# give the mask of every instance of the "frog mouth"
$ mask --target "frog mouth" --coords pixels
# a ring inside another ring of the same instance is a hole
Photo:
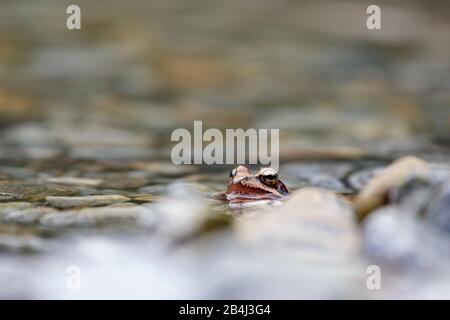
[[[270,193],[262,194],[246,194],[237,192],[233,192],[226,195],[226,199],[231,202],[245,202],[249,201],[268,200],[280,200],[286,198],[286,197],[282,195],[278,195]]]

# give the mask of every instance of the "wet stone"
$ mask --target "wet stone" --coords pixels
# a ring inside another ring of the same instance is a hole
[[[9,212],[28,208],[32,206],[32,204],[27,202],[8,202],[4,203],[0,203],[0,216],[1,216],[8,213]]]
[[[129,192],[125,191],[122,191],[106,189],[105,190],[101,189],[97,189],[89,187],[80,187],[80,191],[78,195],[76,196],[80,196],[82,197],[86,196],[103,195],[112,195],[116,194],[121,195],[126,195],[124,194]]]
[[[56,136],[52,136],[47,126],[39,124],[35,122],[24,122],[22,123],[8,128],[5,132],[4,136],[5,140],[11,143],[24,146],[31,146],[35,145],[46,146],[54,145],[57,143]]]
[[[140,188],[138,190],[139,193],[143,193],[156,195],[160,195],[166,192],[167,188],[167,185],[163,184],[154,184],[156,185],[151,185]]]
[[[358,191],[362,189],[372,178],[380,173],[384,168],[385,167],[369,167],[371,168],[367,168],[351,173],[347,178],[348,183],[354,190]]]
[[[395,138],[381,141],[377,143],[374,143],[373,149],[373,153],[380,157],[397,158],[403,155],[412,154],[417,154],[424,150],[433,150],[433,145],[429,140],[419,136],[409,136],[407,137]]]
[[[397,206],[400,210],[420,216],[424,216],[428,210],[427,208],[434,202],[437,194],[439,194],[443,184],[439,180],[433,179],[429,176],[424,177],[412,177],[403,184],[388,191],[386,202],[389,204]]]
[[[429,177],[431,179],[434,181],[446,181],[450,180],[450,163],[436,163],[430,162],[429,165],[430,168]],[[447,158],[450,159],[450,156]]]
[[[44,160],[51,160],[58,156],[62,155],[64,150],[61,149],[61,147],[50,146],[46,146],[24,145],[23,146],[17,145],[8,147],[4,147],[0,145],[0,160],[8,160],[19,161],[23,159]]]
[[[147,207],[142,206],[122,207],[112,207],[110,206],[106,208],[91,208],[80,210],[78,214],[86,216],[90,218],[98,224],[105,224],[107,223],[120,225],[122,223],[134,223],[144,215],[152,215],[153,211]]]
[[[4,215],[3,222],[7,223],[28,224],[37,224],[42,216],[49,213],[56,212],[57,210],[47,207],[37,207],[33,208],[28,208],[16,210],[11,211]]]
[[[90,146],[95,147],[123,147],[127,148],[132,147],[147,147],[151,144],[152,136],[150,133],[144,135],[137,132],[102,125],[94,122],[89,121],[86,123],[81,125],[66,127],[54,126],[52,134],[60,139],[67,145],[77,147],[86,147]]]
[[[360,191],[355,200],[355,209],[359,216],[362,217],[374,209],[382,205],[386,202],[387,195],[390,190],[403,184],[413,177],[421,177],[426,176],[429,172],[429,168],[426,162],[418,158],[412,156],[409,156],[398,159],[371,179]]]
[[[98,195],[96,196],[73,197],[69,197],[49,196],[44,199],[51,205],[55,207],[62,208],[76,207],[89,206],[102,206],[120,202],[126,202],[131,199],[120,195]]]
[[[84,189],[81,193],[80,195],[83,196],[106,195],[104,196],[111,195],[118,195],[126,197],[132,199],[134,198],[142,195],[142,193],[132,191],[132,190],[109,189]]]
[[[450,241],[437,232],[435,228],[420,221],[419,217],[404,211],[394,206],[388,206],[376,210],[369,215],[364,221],[362,227],[363,233],[364,253],[374,261],[393,266],[408,268],[424,267],[433,265],[437,266],[450,258]]]
[[[308,187],[297,191],[290,195],[289,199],[279,207],[258,217],[242,221],[238,226],[238,230],[241,236],[246,239],[263,243],[267,241],[266,249],[271,246],[270,242],[277,239],[273,244],[278,246],[286,240],[286,246],[277,249],[282,250],[292,249],[299,250],[303,247],[308,247],[320,250],[333,250],[355,254],[358,250],[360,241],[355,219],[351,206],[347,201],[330,191],[318,188]]]
[[[253,297],[261,298],[298,299],[303,297],[328,298],[339,296],[344,292],[350,297],[362,284],[361,278],[364,273],[363,262],[359,255],[361,244],[361,238],[350,204],[341,197],[330,191],[318,188],[308,187],[292,193],[289,198],[280,207],[263,209],[250,215],[243,216],[235,221],[232,231],[236,237],[227,236],[227,239],[236,239],[228,246],[220,249],[226,253],[212,255],[204,272],[212,271],[216,284],[214,291],[220,297],[248,298]],[[295,290],[299,287],[307,287],[309,291]],[[234,268],[238,264],[240,268]]]
[[[25,168],[9,166],[4,165],[0,165],[0,175],[6,175],[4,176],[10,178],[23,179],[30,178],[35,176],[35,172],[32,170]]]
[[[145,175],[139,174],[134,174],[128,173],[125,175],[119,176],[115,178],[111,178],[105,177],[105,178],[101,185],[102,188],[117,189],[125,190],[128,189],[134,189],[142,187],[149,184],[153,178],[149,177],[145,177]]]
[[[255,210],[259,210],[262,208],[274,207],[281,206],[282,202],[277,200],[255,200],[257,201],[253,201],[238,203],[229,203],[229,207],[234,210],[232,214],[240,216],[243,213],[247,214],[251,211]],[[235,211],[238,210],[240,211]]]
[[[20,236],[4,234],[0,234],[0,252],[21,253],[31,253],[40,252],[44,250],[44,241],[40,238],[35,236],[29,235],[22,235]]]
[[[133,164],[133,168],[151,173],[155,173],[159,175],[171,177],[177,177],[192,173],[198,170],[194,165],[175,165],[170,163],[162,162],[137,162]]]
[[[118,203],[114,203],[106,206],[104,207],[113,208],[123,208],[136,207],[137,205],[137,204],[129,202],[122,202]]]
[[[46,178],[47,182],[54,183],[70,185],[83,185],[95,187],[95,186],[99,186],[102,182],[102,180],[98,179],[81,178],[75,177],[55,177],[51,178]]]
[[[124,146],[118,146],[106,147],[102,145],[97,146],[75,146],[71,148],[70,157],[77,159],[106,160],[128,160],[145,159],[152,158],[155,154],[154,150],[147,148],[142,147]]]
[[[176,182],[169,185],[166,193],[154,206],[155,211],[159,220],[158,229],[162,234],[175,238],[182,238],[190,235],[198,231],[206,220],[209,214],[205,200],[197,190],[197,185],[188,183]],[[183,211],[178,209],[183,207]],[[149,222],[153,223],[153,219]],[[145,218],[143,222],[145,225]]]
[[[418,241],[417,234],[418,222],[411,217],[403,214],[394,207],[379,209],[375,211],[365,220],[363,225],[364,245],[364,250],[367,255],[375,259],[397,263],[409,264],[416,258]]]
[[[147,194],[143,194],[145,195],[140,195],[133,197],[132,198],[133,201],[138,202],[153,202],[161,198],[161,197],[157,195]]]
[[[404,214],[414,215],[429,222],[437,228],[446,232],[450,232],[450,207],[449,203],[450,185],[450,180],[445,169],[443,172],[442,168],[430,165],[430,170],[425,176],[413,176],[409,178],[401,185],[392,187],[387,191],[386,200],[386,205],[394,206]]]
[[[434,196],[434,200],[429,206],[425,218],[440,229],[444,231],[450,236],[450,181],[443,185],[443,186],[438,194]]]
[[[21,200],[24,199],[24,196],[19,194],[13,194],[1,192],[0,195],[0,201],[5,201],[5,202]]]
[[[35,202],[44,200],[48,196],[73,196],[79,194],[79,189],[72,187],[54,184],[44,183],[40,184],[38,183],[10,183],[12,184],[0,185],[0,201],[10,201],[19,200]]]
[[[60,228],[61,227],[74,227],[72,226],[81,227],[89,227],[95,225],[95,221],[84,215],[80,215],[75,212],[67,211],[69,212],[60,212],[50,213],[43,216],[39,219],[39,223],[44,226]]]
[[[288,181],[292,184],[298,187],[310,186],[323,188],[335,191],[341,193],[351,193],[352,189],[348,188],[343,182],[343,178],[352,168],[352,164],[338,163],[304,163],[306,164],[288,165],[283,168],[283,175],[284,175],[290,178],[285,181]]]
[[[58,212],[52,212],[44,215],[40,218],[39,223],[45,226],[58,228],[61,227],[94,227],[106,225],[121,227],[125,224],[128,225],[139,225],[141,219],[146,218],[149,222],[153,215],[153,211],[149,208],[144,206],[118,207],[106,206],[108,207],[91,208],[87,208],[79,210],[74,210]]]

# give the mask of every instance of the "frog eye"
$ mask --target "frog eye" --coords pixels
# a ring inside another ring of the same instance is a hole
[[[278,175],[276,172],[272,171],[270,172],[264,172],[260,175],[262,182],[266,184],[267,185],[273,185],[277,183],[278,181]]]
[[[270,174],[268,175],[262,176],[266,179],[264,180],[273,181],[278,179],[278,175],[276,174]]]
[[[236,177],[235,176],[237,172],[237,170],[235,167],[234,169],[230,171],[230,176],[229,174],[230,178]]]

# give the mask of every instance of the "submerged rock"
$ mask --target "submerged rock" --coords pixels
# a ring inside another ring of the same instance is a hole
[[[51,205],[55,207],[62,208],[76,207],[91,206],[101,206],[113,204],[113,203],[126,202],[130,200],[130,198],[124,196],[118,195],[93,195],[95,196],[72,197],[61,197],[49,196],[44,199]]]
[[[233,239],[228,245],[216,243],[211,249],[210,256],[206,258],[199,258],[203,265],[207,262],[205,273],[209,272],[214,284],[212,291],[214,298],[231,297],[237,299],[295,299],[308,298],[327,299],[339,297],[354,297],[368,291],[365,287],[365,271],[364,262],[360,256],[361,239],[351,206],[347,201],[334,193],[323,189],[309,187],[294,192],[280,207],[262,210],[257,214],[245,216],[235,221],[234,236],[226,235],[221,236]],[[216,252],[219,245],[220,252]]]
[[[32,204],[27,202],[8,202],[4,203],[0,203],[0,216],[1,216],[8,213],[12,211],[28,208],[32,206]]]
[[[422,177],[427,175],[429,171],[429,168],[426,162],[418,158],[410,156],[407,156],[399,159],[383,170],[369,181],[358,194],[355,201],[355,208],[360,218],[365,216],[366,214],[385,203],[388,192],[393,188],[400,186],[413,177]]]
[[[25,208],[11,211],[3,216],[3,221],[7,223],[30,224],[37,224],[42,216],[49,213],[57,212],[56,209],[51,208],[47,207],[37,207],[33,208]]]
[[[266,248],[273,244],[278,245],[285,239],[287,245],[279,250],[302,250],[306,247],[319,248],[332,251],[336,250],[354,253],[358,252],[360,243],[359,236],[351,205],[347,201],[330,191],[323,189],[308,187],[295,192],[290,197],[283,205],[278,208],[267,211],[253,219],[244,220],[237,225],[239,233],[243,238],[252,241],[267,241]]]
[[[256,200],[252,201],[236,203],[229,203],[229,207],[234,210],[233,214],[238,216],[243,213],[247,214],[251,211],[256,210],[258,211],[264,208],[266,209],[269,207],[276,207],[281,205],[283,201],[275,200]]]
[[[80,190],[75,187],[65,186],[56,184],[44,183],[9,183],[11,184],[0,185],[0,201],[11,201],[18,200],[34,202],[40,201],[44,200],[47,196],[74,196],[79,194]],[[2,195],[7,198],[2,200]]]
[[[374,167],[365,168],[352,173],[351,173],[347,178],[348,183],[354,190],[359,191],[375,176],[379,174],[379,173],[385,168],[376,166]]]
[[[437,227],[437,229],[448,233],[450,232],[450,180],[447,175],[437,174],[432,170],[426,177],[413,177],[400,186],[390,189],[386,198],[388,204],[404,214],[408,214],[416,216],[420,219]]]
[[[434,196],[434,200],[428,207],[425,217],[429,221],[443,231],[450,235],[450,181],[444,185],[443,185],[439,193]]]
[[[44,226],[61,228],[62,227],[86,227],[95,226],[95,222],[89,216],[81,215],[76,212],[67,211],[65,212],[56,212],[47,214],[43,216],[39,219],[39,223]]]
[[[95,208],[89,208],[78,211],[77,214],[88,217],[97,224],[111,224],[120,225],[126,223],[135,223],[143,216],[149,219],[153,216],[153,210],[147,207],[143,206],[121,207],[115,207],[107,206],[109,207]]]
[[[147,226],[151,225],[149,221],[155,221],[154,217],[153,210],[144,206],[120,207],[116,207],[106,206],[108,207],[91,208],[87,208],[79,210],[74,210],[58,212],[51,212],[44,215],[39,219],[39,224],[50,227],[94,227],[107,225],[119,227],[131,225],[132,226],[140,225],[140,221],[145,218],[148,223]]]
[[[77,185],[94,186],[92,187],[99,186],[102,182],[102,180],[98,179],[81,178],[77,177],[52,177],[54,178],[49,178],[48,177],[47,182],[63,184],[73,185]]]
[[[363,221],[364,251],[366,255],[376,262],[395,267],[410,268],[438,266],[445,261],[449,262],[450,254],[450,240],[445,238],[432,226],[421,221],[418,216],[405,211],[395,206],[390,206],[375,210],[375,211]]]
[[[159,197],[161,196],[149,194],[141,194],[143,195],[139,195],[132,197],[132,200],[136,202],[144,202],[142,203],[149,202],[153,202],[161,198]]]
[[[400,210],[413,215],[422,216],[426,215],[429,206],[434,201],[442,186],[441,182],[427,176],[425,177],[413,177],[408,180],[402,185],[390,189],[386,198],[386,202],[390,205],[396,206]]]
[[[11,166],[0,165],[0,177],[5,176],[9,178],[20,179],[25,179],[34,177],[36,173],[32,170],[26,168]]]
[[[19,235],[21,236],[6,234],[0,234],[0,252],[7,251],[5,252],[20,253],[30,253],[39,252],[44,250],[44,240],[36,236],[28,235]]]
[[[352,191],[343,183],[343,177],[352,169],[352,165],[348,163],[344,163],[336,162],[337,163],[329,162],[322,163],[304,163],[287,165],[283,170],[285,176],[289,177],[289,181],[300,186],[310,186],[328,189],[341,193],[348,193]]]
[[[450,203],[448,173],[439,166],[428,165],[426,170],[422,170],[423,166],[418,163],[421,170],[410,170],[410,175],[404,175],[400,184],[385,184],[386,190],[384,206],[375,210],[363,221],[364,251],[369,258],[384,265],[404,269],[430,268],[434,270],[445,269],[450,262],[450,240],[445,233],[450,231]]]
[[[161,233],[174,238],[182,238],[197,232],[208,218],[208,210],[205,199],[201,197],[199,193],[192,184],[178,182],[169,185],[166,196],[161,199],[154,207],[159,219],[158,227]],[[143,219],[143,224],[147,223]]]
[[[3,192],[1,192],[0,195],[0,201],[4,201],[7,202],[12,201],[16,201],[24,199],[24,196],[20,194],[14,194]]]
[[[154,184],[156,185],[151,185],[143,187],[138,189],[138,192],[143,193],[155,195],[160,195],[166,192],[167,190],[167,185],[165,184]]]

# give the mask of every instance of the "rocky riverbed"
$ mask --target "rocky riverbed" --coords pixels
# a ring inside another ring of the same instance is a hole
[[[228,1],[212,6],[209,1],[137,1],[133,7],[121,1],[79,1],[82,12],[82,31],[65,29],[65,5],[55,0],[30,2],[10,1],[0,2],[0,298],[262,298],[353,298],[358,299],[399,298],[450,298],[450,72],[449,8],[446,2],[428,4],[418,1],[382,5],[384,29],[374,32],[365,29],[365,7],[358,2]],[[170,160],[172,130],[182,127],[191,130],[194,120],[202,120],[205,128],[280,128],[280,177],[291,192],[286,202],[233,209],[217,195],[225,190],[232,165],[176,165]],[[380,286],[373,287],[373,270],[381,272]]]

